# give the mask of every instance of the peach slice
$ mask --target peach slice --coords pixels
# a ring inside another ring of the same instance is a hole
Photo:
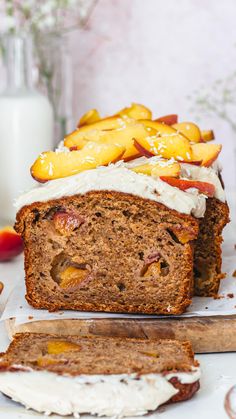
[[[79,122],[78,125],[79,128],[85,125],[89,125],[99,121],[101,118],[99,113],[96,109],[92,109],[87,112],[81,117]]]
[[[204,142],[206,142],[214,140],[215,138],[213,130],[205,130],[201,131],[201,137]]]
[[[81,133],[77,137],[73,139],[65,140],[65,145],[68,147],[76,147],[80,149],[84,147],[88,140],[104,144],[114,144],[122,146],[126,149],[122,158],[126,161],[141,156],[134,144],[133,138],[145,138],[151,134],[153,135],[157,132],[151,128],[149,130],[139,123],[134,124],[130,125],[123,129],[106,131],[100,131],[96,130],[85,133]]]
[[[47,342],[47,353],[51,355],[57,355],[62,353],[69,352],[79,351],[81,350],[81,346],[73,342],[68,341],[64,340],[52,340]]]
[[[11,259],[20,254],[23,250],[23,242],[20,235],[18,235],[12,227],[8,226],[7,226],[0,230],[0,261],[7,261]]]
[[[42,183],[46,181],[69,176],[79,173],[83,171],[93,169],[99,166],[107,165],[120,159],[124,153],[126,147],[121,147],[120,145],[110,144],[103,144],[92,142],[88,142],[82,150],[66,152],[56,152],[50,151],[41,153],[31,168],[31,173],[34,179]]]
[[[169,114],[171,115],[166,115],[158,118],[154,120],[157,122],[163,123],[167,125],[173,125],[177,123],[178,123],[178,115],[176,114]]]
[[[154,177],[165,176],[171,176],[175,177],[179,176],[180,172],[180,164],[176,162],[171,163],[166,160],[160,160],[159,162],[153,163],[149,163],[142,165],[134,167],[132,170],[137,173],[148,175],[150,175]]]
[[[120,116],[112,116],[114,117],[109,117],[98,121],[88,125],[84,125],[79,128],[78,128],[66,136],[64,140],[64,145],[69,148],[73,145],[73,141],[77,139],[77,137],[81,137],[81,133],[88,133],[89,131],[93,131],[95,130],[100,131],[104,131],[125,128],[129,123],[133,123],[133,120],[130,120],[126,119],[126,120]]]
[[[209,167],[217,158],[222,148],[222,145],[218,144],[198,143],[193,145],[192,146],[193,160],[202,160],[202,166]]]
[[[172,186],[176,187],[184,191],[189,189],[191,188],[195,188],[199,190],[201,194],[202,193],[208,196],[209,197],[213,197],[215,192],[215,186],[211,183],[194,180],[177,179],[172,177],[161,176],[160,179],[165,182]]]
[[[53,219],[54,225],[57,231],[64,236],[69,236],[76,228],[80,227],[81,224],[83,224],[84,220],[79,216],[73,213],[72,212],[68,213],[64,211],[59,211],[54,214]]]
[[[60,275],[60,279],[61,279],[60,283],[60,287],[62,288],[70,291],[75,290],[88,278],[89,271],[85,268],[85,269],[78,268],[73,266],[68,266]]]
[[[180,122],[182,123],[177,123],[171,126],[174,128],[179,132],[181,133],[191,141],[196,143],[201,142],[201,138],[202,138],[200,129],[199,128],[197,125],[191,122]]]
[[[123,109],[117,113],[118,115],[130,118],[137,120],[150,119],[152,119],[152,114],[151,110],[144,106],[145,105],[134,103],[132,103],[130,107],[127,107]]]
[[[168,159],[173,158],[176,160],[181,161],[192,162],[192,152],[190,144],[188,140],[183,136],[174,133],[170,135],[160,137],[152,136],[141,139],[136,138],[134,142],[135,146],[139,152],[147,157],[158,155],[162,157]]]

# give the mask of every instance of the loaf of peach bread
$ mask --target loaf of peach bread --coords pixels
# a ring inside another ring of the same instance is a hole
[[[109,118],[101,118],[96,110],[92,110],[81,118],[78,128],[66,137],[57,150],[42,153],[31,167],[32,176],[42,185],[20,197],[17,203],[19,209],[15,227],[24,240],[25,252],[26,292],[27,301],[36,308],[45,308],[51,311],[63,309],[125,313],[182,314],[191,302],[193,294],[208,296],[217,294],[221,277],[221,247],[223,226],[228,222],[228,208],[217,162],[222,145],[208,142],[214,138],[212,131],[201,131],[197,124],[186,122],[178,123],[176,114],[152,120],[152,112],[142,105],[133,104]]]

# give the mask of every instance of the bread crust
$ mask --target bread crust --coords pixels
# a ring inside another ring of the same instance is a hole
[[[224,226],[230,221],[229,216],[229,208],[227,202],[222,202],[215,198],[208,198],[206,204],[206,210],[204,218],[200,220],[198,237],[195,244],[194,257],[194,291],[195,295],[207,297],[214,296],[218,294],[221,279],[225,278],[225,274],[221,272],[222,260],[222,252],[221,245],[223,240],[222,233]]]

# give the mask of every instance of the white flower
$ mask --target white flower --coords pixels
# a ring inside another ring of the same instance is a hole
[[[7,16],[2,16],[1,21],[1,32],[6,32],[12,29],[16,28],[17,24],[16,18],[13,16],[5,15]]]
[[[38,29],[40,30],[49,29],[55,26],[56,20],[54,16],[52,15],[51,15],[44,17],[45,18],[39,20],[37,24]]]
[[[39,14],[44,15],[46,15],[52,13],[57,6],[57,3],[59,2],[52,0],[47,0],[49,1],[45,1],[42,5],[41,4],[39,10]]]

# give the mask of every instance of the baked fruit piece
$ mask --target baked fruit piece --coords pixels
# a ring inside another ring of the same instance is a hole
[[[206,210],[203,218],[199,220],[199,234],[195,244],[194,257],[194,294],[200,296],[216,296],[218,292],[220,284],[220,280],[226,276],[221,272],[222,258],[221,242],[223,241],[222,236],[222,231],[224,227],[229,221],[229,209],[227,203],[222,202],[215,198],[208,198],[206,202]]]
[[[186,400],[192,397],[199,388],[200,371],[198,362],[194,360],[194,356],[189,342],[181,342],[174,340],[155,340],[103,337],[83,337],[69,336],[59,337],[55,335],[35,334],[18,334],[6,352],[0,360],[0,391],[14,400],[39,412],[52,413],[63,415],[86,413],[96,414],[100,416],[131,416],[142,415],[150,411],[156,410],[161,404]]]
[[[192,216],[180,213],[154,201],[123,193],[116,192],[94,191],[86,194],[35,203],[22,208],[17,215],[16,230],[23,238],[25,250],[26,294],[27,301],[36,308],[45,308],[51,311],[62,309],[93,311],[146,313],[155,314],[182,314],[191,301],[190,299],[193,292],[193,252],[192,241],[198,237],[198,221]]]

